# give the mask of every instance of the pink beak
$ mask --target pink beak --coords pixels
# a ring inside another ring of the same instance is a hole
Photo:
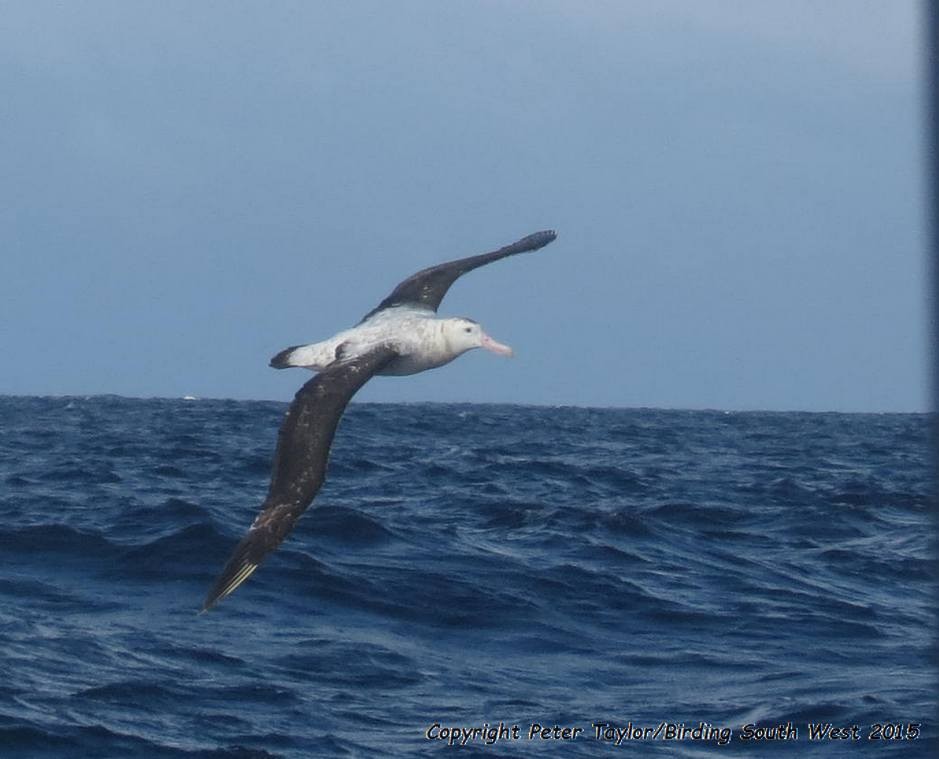
[[[511,347],[496,341],[486,334],[484,332],[481,342],[481,347],[503,356],[512,357],[514,353]]]

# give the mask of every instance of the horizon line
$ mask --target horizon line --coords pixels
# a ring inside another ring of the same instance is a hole
[[[438,400],[404,401],[365,401],[353,399],[349,405],[461,405],[484,406],[516,406],[526,408],[571,408],[605,410],[733,413],[775,413],[870,415],[929,415],[935,413],[934,409],[897,411],[871,410],[804,409],[795,408],[781,409],[752,407],[740,408],[723,408],[704,406],[604,405],[588,404],[536,402],[521,403],[508,401],[442,401]],[[271,403],[290,404],[289,400],[280,399],[185,396],[164,396],[158,395],[140,396],[115,393],[56,393],[38,394],[0,393],[0,398],[65,399],[117,398],[124,400],[154,400],[202,402]]]

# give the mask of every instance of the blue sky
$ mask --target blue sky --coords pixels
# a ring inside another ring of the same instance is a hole
[[[0,393],[290,398],[307,374],[268,369],[268,358],[284,346],[321,339],[357,321],[407,275],[439,261],[492,249],[538,229],[557,228],[560,238],[545,250],[473,272],[453,287],[440,312],[470,316],[517,351],[512,361],[478,351],[418,377],[376,379],[359,396],[372,401],[471,401],[698,408],[905,411],[927,409],[927,311],[919,7],[913,2],[541,2],[5,3],[0,23],[0,175],[0,352]]]

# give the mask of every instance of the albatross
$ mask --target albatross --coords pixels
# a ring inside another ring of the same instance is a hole
[[[317,374],[303,385],[288,408],[278,436],[268,494],[257,517],[236,547],[202,605],[205,612],[240,586],[291,531],[297,519],[309,507],[324,482],[330,447],[340,419],[352,396],[374,375],[409,375],[444,365],[471,349],[483,348],[504,356],[512,356],[512,349],[488,336],[476,321],[463,317],[449,318],[437,317],[437,309],[452,284],[463,274],[509,256],[538,250],[555,240],[556,232],[550,230],[534,233],[498,250],[456,260],[424,269],[402,281],[382,302],[353,327],[321,342],[288,347],[270,359],[273,368],[303,367]]]

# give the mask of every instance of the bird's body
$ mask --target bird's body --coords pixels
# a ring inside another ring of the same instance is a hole
[[[319,373],[298,391],[288,410],[278,436],[270,487],[260,513],[236,548],[204,601],[204,611],[232,592],[254,572],[266,554],[278,547],[324,483],[330,446],[342,413],[354,394],[374,375],[409,375],[442,366],[468,350],[481,347],[503,355],[513,355],[509,347],[491,339],[473,319],[437,317],[436,310],[451,284],[465,272],[509,256],[539,249],[556,239],[553,231],[535,233],[499,250],[441,264],[421,271],[400,283],[392,293],[353,327],[321,342],[289,347],[271,358],[273,368],[303,367]]]
[[[465,322],[467,327],[476,323],[463,319],[444,319],[425,308],[408,305],[400,305],[384,309],[371,315],[354,327],[343,331],[324,341],[285,349],[270,361],[274,368],[302,367],[315,371],[324,371],[337,362],[361,355],[377,345],[394,345],[398,355],[376,374],[404,376],[417,373],[446,364],[473,347],[481,347],[460,339],[459,332]]]

